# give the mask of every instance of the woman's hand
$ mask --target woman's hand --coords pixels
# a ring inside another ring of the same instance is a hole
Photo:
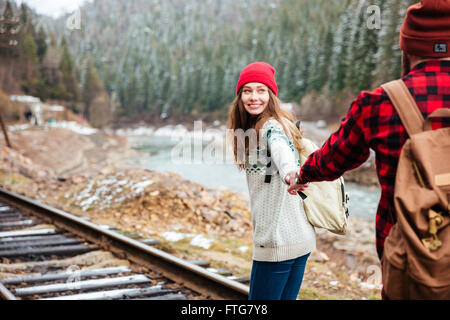
[[[294,171],[293,172],[289,172],[285,177],[285,182],[290,185],[289,186],[287,191],[292,195],[296,195],[298,191],[304,191],[308,186],[308,184],[297,184],[297,181],[298,173]]]
[[[293,171],[288,173],[287,173],[285,177],[285,180],[286,184],[290,185],[292,180],[294,182],[295,182],[297,178],[297,172]]]

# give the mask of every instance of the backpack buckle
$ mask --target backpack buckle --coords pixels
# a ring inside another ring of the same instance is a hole
[[[428,212],[429,224],[429,230],[428,230],[431,236],[432,237],[424,238],[423,237],[422,242],[430,251],[434,251],[438,249],[442,246],[442,242],[438,239],[437,234],[437,226],[438,226],[443,223],[443,218],[441,214],[431,209],[430,208]]]

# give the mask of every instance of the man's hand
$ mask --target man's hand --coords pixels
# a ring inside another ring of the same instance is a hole
[[[287,191],[292,195],[296,195],[298,191],[304,191],[308,186],[308,184],[299,184],[295,183],[297,182],[298,173],[294,171],[288,173],[285,178],[286,183],[287,183],[291,186],[289,186]]]

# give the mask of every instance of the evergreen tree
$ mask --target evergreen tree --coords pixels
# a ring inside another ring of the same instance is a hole
[[[321,42],[321,49],[320,53],[321,57],[321,63],[318,67],[317,90],[321,90],[326,84],[329,80],[330,73],[331,69],[331,62],[333,53],[334,39],[334,34],[330,26],[326,32],[325,38],[323,42]]]
[[[68,50],[67,45],[65,38],[63,38],[61,45],[62,49],[61,62],[61,66],[62,78],[65,89],[65,97],[60,97],[67,100],[78,101],[78,91],[77,82],[75,76],[75,68],[70,54]]]
[[[37,46],[37,54],[40,62],[42,62],[42,61],[47,49],[47,44],[46,42],[47,36],[43,28],[41,27],[37,33],[36,35],[35,33],[34,39]]]
[[[22,47],[21,49],[23,57],[25,61],[25,81],[30,82],[32,81],[34,70],[36,70],[36,66],[39,62],[37,51],[37,46],[32,36],[28,34],[25,37],[22,43]]]
[[[104,89],[102,82],[99,77],[98,72],[95,66],[91,57],[89,56],[87,60],[86,74],[85,75],[83,89],[83,101],[85,105],[84,111],[83,113],[85,118],[89,120],[90,109],[92,101],[93,102],[97,95],[103,93]]]
[[[11,5],[10,1],[7,1],[3,12],[0,18],[0,54],[14,56],[18,54],[17,46],[18,42],[18,36],[20,28],[20,20],[15,15]]]
[[[366,19],[364,13],[364,8],[365,0],[360,0],[356,8],[352,9],[354,13],[352,14],[353,18],[352,21],[354,22],[351,26],[351,34],[349,52],[348,51],[349,58],[348,63],[345,69],[345,76],[344,85],[341,89],[345,87],[351,88],[352,90],[356,92],[359,85],[361,68],[364,61],[364,47],[363,38],[365,35],[365,27]]]
[[[350,64],[349,57],[349,52],[351,37],[351,33],[352,29],[351,24],[351,4],[346,9],[342,15],[341,22],[338,28],[338,32],[337,33],[339,37],[336,40],[336,52],[334,60],[334,75],[333,80],[330,85],[331,92],[335,93],[343,90],[346,86],[346,76],[348,68]]]
[[[384,5],[382,19],[386,23],[382,25],[382,29],[379,36],[379,50],[376,73],[376,81],[375,85],[379,85],[390,80],[400,78],[400,60],[399,58],[401,54],[398,42],[399,36],[399,22],[402,18],[400,12],[401,3],[396,0],[388,0]]]
[[[368,28],[367,23],[362,26],[362,43],[360,51],[360,67],[358,71],[356,91],[371,90],[374,76],[376,69],[376,55],[378,51],[378,34],[379,30],[375,28]],[[364,10],[365,21],[367,21],[366,10]]]
[[[81,65],[89,53],[107,92],[116,92],[125,113],[137,116],[144,112],[160,114],[164,111],[176,114],[188,114],[194,111],[207,111],[224,110],[234,97],[234,87],[240,72],[245,65],[256,60],[269,62],[277,69],[276,78],[280,88],[279,96],[282,100],[299,102],[302,97],[313,91],[334,103],[336,97],[345,97],[349,91],[355,92],[368,89],[399,74],[401,52],[398,47],[398,31],[404,15],[404,11],[412,0],[375,0],[251,0],[240,2],[229,0],[173,0],[169,1],[151,0],[138,0],[126,2],[116,0],[88,2],[83,13],[83,32],[73,33],[62,25],[55,24],[51,27],[60,39],[71,36],[66,53],[63,45],[59,49],[62,74],[70,73],[70,66]],[[44,70],[48,69],[46,55],[52,55],[57,58],[51,45],[46,49],[44,31],[38,30],[38,36],[34,37],[42,64],[45,79],[50,77]],[[367,7],[374,4],[380,7],[382,15],[381,30],[367,28]],[[63,75],[60,82],[64,84],[66,93],[72,91],[67,77]],[[89,73],[85,70],[80,73],[84,78]],[[81,81],[85,92],[85,81]]]
[[[24,3],[22,3],[20,9],[20,16],[21,30],[21,34],[34,34],[35,32],[31,17],[29,15],[29,10],[28,6]]]
[[[301,38],[301,41],[303,50],[302,59],[302,63],[300,67],[300,77],[297,81],[296,84],[298,88],[298,93],[301,98],[306,93],[308,88],[308,79],[310,78],[311,70],[311,64],[312,56],[310,52],[309,38],[305,31]]]
[[[52,36],[50,45],[47,49],[42,62],[42,71],[43,77],[47,85],[51,86],[49,87],[57,86],[61,79],[60,64],[61,66],[61,54],[58,50],[56,40]]]

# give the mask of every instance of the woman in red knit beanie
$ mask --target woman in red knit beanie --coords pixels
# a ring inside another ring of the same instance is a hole
[[[300,167],[299,161],[301,133],[295,125],[294,115],[280,108],[280,101],[277,96],[278,88],[275,79],[275,68],[264,62],[254,62],[245,67],[241,73],[236,86],[236,97],[231,106],[228,127],[234,134],[232,145],[236,164],[240,170],[245,170],[250,198],[253,229],[253,262],[250,280],[249,300],[295,300],[299,293],[307,260],[311,251],[315,249],[315,230],[309,223],[303,210],[303,205],[300,198],[290,196],[286,191],[291,179],[295,178]]]
[[[269,64],[265,62],[253,62],[245,67],[241,72],[236,87],[236,97],[232,103],[229,113],[229,120],[228,128],[234,131],[240,129],[244,130],[253,129],[258,133],[262,126],[270,117],[280,121],[281,117],[290,120],[287,125],[283,124],[284,133],[289,133],[293,136],[296,149],[300,151],[300,146],[297,142],[301,137],[301,133],[294,124],[295,120],[293,114],[281,108],[281,103],[277,96],[278,94],[278,88],[275,78],[275,69]],[[238,146],[235,142],[233,147],[236,163],[240,169],[244,169],[243,163],[239,161],[237,150]],[[248,145],[245,149],[248,156]]]

